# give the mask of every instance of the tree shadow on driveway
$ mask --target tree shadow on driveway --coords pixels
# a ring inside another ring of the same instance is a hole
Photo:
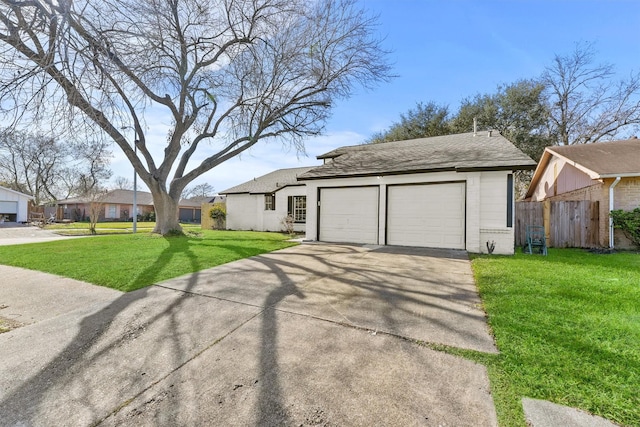
[[[452,301],[457,295],[466,296],[467,288],[429,278],[429,259],[404,259],[358,247],[330,245],[303,245],[206,270],[120,296],[109,305],[91,311],[65,335],[63,319],[52,319],[51,334],[65,343],[49,350],[35,349],[43,358],[42,368],[12,390],[0,400],[1,425],[48,423],[44,420],[72,420],[73,424],[183,425],[221,422],[234,425],[287,425],[316,422],[320,412],[340,425],[354,421],[349,408],[359,405],[369,419],[389,423],[387,412],[407,418],[420,413],[422,405],[403,395],[408,383],[421,394],[430,393],[458,404],[466,389],[458,390],[455,382],[433,390],[423,390],[433,372],[447,372],[456,364],[406,340],[374,334],[377,330],[414,339],[415,329],[402,330],[407,318],[424,329],[426,324],[447,334],[457,334],[461,328],[437,317],[446,313],[474,322],[481,321],[482,311],[469,311],[469,302]],[[169,248],[142,274],[152,275],[172,257]],[[375,406],[377,393],[395,403],[392,408]],[[471,381],[478,390],[484,387],[480,373]],[[210,400],[219,395],[229,398],[220,404]],[[388,369],[395,370],[395,377],[380,376]],[[195,257],[188,257],[197,271]],[[308,389],[320,394],[304,395]],[[464,373],[474,370],[465,365]]]
[[[196,328],[197,320],[185,315],[185,311],[199,309],[189,294],[151,287],[120,295],[112,301],[44,321],[15,333],[25,334],[28,341],[45,343],[43,347],[25,345],[23,350],[31,352],[30,361],[37,366],[25,367],[21,361],[15,361],[17,367],[32,374],[28,379],[13,377],[13,384],[20,382],[19,386],[3,392],[0,401],[0,425],[37,425],[48,419],[59,420],[67,419],[89,424],[107,415],[109,411],[121,404],[122,396],[130,396],[145,389],[155,382],[159,376],[168,374],[164,369],[184,362],[195,350],[202,346],[201,337],[190,337],[190,332]],[[188,258],[195,273],[188,278],[187,289],[197,284],[200,267],[194,254],[190,252],[188,245],[182,245],[178,239],[166,238],[168,246],[153,263],[134,280],[149,283],[178,251]],[[73,405],[59,404],[58,398],[73,400]]]

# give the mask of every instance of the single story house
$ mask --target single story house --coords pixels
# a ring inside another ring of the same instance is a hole
[[[306,221],[306,207],[307,191],[304,183],[297,180],[298,176],[312,169],[312,167],[297,167],[277,170],[221,192],[222,195],[226,195],[226,207],[227,211],[226,228],[232,230],[281,231],[286,229],[284,221],[288,215],[292,215],[294,223],[293,227],[295,231],[304,232]]]
[[[128,221],[133,219],[133,200],[134,190],[129,190],[118,189],[107,192],[100,201],[104,206],[98,221]],[[57,201],[57,220],[66,219],[77,221],[81,221],[88,220],[90,212],[89,208],[90,202],[86,198],[80,197]],[[201,202],[182,199],[179,203],[179,217],[181,221],[188,222],[200,222],[201,212]],[[136,209],[139,217],[145,217],[155,212],[153,202],[153,198],[151,192],[140,191],[136,191]]]
[[[29,218],[29,203],[33,198],[32,196],[0,186],[0,222],[27,222]]]
[[[317,157],[325,163],[299,175],[298,180],[307,185],[306,240],[317,241],[461,249],[473,252],[514,254],[514,195],[513,172],[517,170],[534,170],[536,163],[500,134],[489,131],[432,137],[412,140],[342,147]]]
[[[640,140],[635,137],[633,139],[577,145],[547,147],[535,171],[525,199],[535,201],[545,201],[587,200],[599,202],[599,238],[601,246],[618,247],[624,248],[633,246],[619,230],[614,230],[610,221],[609,211],[618,209],[631,210],[640,206]]]

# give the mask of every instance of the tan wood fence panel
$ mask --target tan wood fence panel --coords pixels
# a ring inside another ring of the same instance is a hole
[[[546,202],[516,202],[516,228],[515,233],[517,246],[523,246],[526,240],[526,225],[544,225],[546,234],[548,247],[574,247],[587,248],[599,246],[599,203],[588,201],[548,201]]]
[[[516,202],[515,223],[515,236],[516,246],[523,246],[526,241],[526,225],[537,225],[542,226],[544,225],[543,216],[543,202]]]

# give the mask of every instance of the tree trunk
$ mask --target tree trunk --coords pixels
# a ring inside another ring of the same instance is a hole
[[[158,189],[152,189],[152,193],[153,197],[156,216],[156,224],[153,232],[165,235],[173,233],[182,233],[182,228],[179,222],[179,214],[178,201],[175,199],[165,191]]]

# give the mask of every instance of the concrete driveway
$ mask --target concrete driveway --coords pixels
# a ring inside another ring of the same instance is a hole
[[[31,243],[38,243],[48,241],[70,239],[85,236],[62,236],[52,231],[39,228],[35,226],[27,225],[16,223],[4,223],[0,225],[0,246]]]
[[[485,352],[496,352],[481,309],[467,258],[464,252],[316,244],[306,244],[210,269],[126,294],[44,274],[0,266],[0,316],[22,320],[27,325],[0,335],[0,425],[296,425],[347,425],[494,426],[497,422],[485,367],[426,347],[419,342],[442,344]]]

